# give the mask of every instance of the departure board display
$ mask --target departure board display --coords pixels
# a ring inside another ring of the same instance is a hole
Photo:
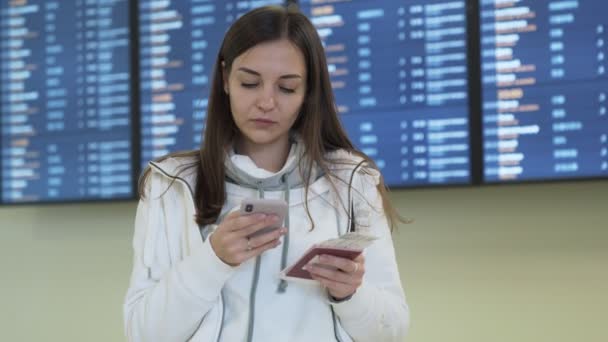
[[[392,186],[466,183],[470,182],[470,162],[468,105],[466,7],[465,1],[409,0],[397,1],[349,0],[300,0],[302,11],[311,19],[324,43],[331,79],[342,121],[354,143],[364,152],[374,159],[383,172],[387,184]]]
[[[195,149],[200,146],[206,113],[213,68],[223,38],[228,28],[238,17],[254,8],[266,5],[282,5],[284,0],[252,1],[202,1],[198,0],[178,1],[142,1],[139,4],[140,37],[141,119],[141,165],[144,166],[151,160],[171,152]]]
[[[1,168],[2,201],[6,203],[132,198],[130,96],[129,2],[125,0],[96,0],[48,1],[1,1],[0,13],[1,133]]]
[[[608,2],[591,0],[521,0],[517,1],[481,0],[480,8],[483,97],[484,176],[486,182],[498,182],[608,176],[608,75]]]

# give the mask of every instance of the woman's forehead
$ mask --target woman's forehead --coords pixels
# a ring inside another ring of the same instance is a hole
[[[306,65],[302,51],[286,39],[279,40],[262,43],[254,46],[236,58],[232,66],[232,70],[237,70],[244,68],[262,75],[273,75],[279,77],[286,75],[292,75],[297,74],[304,78],[306,71]]]

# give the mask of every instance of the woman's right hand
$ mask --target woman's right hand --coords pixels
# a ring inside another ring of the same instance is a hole
[[[281,243],[280,239],[288,230],[284,227],[266,233],[249,238],[250,235],[264,228],[277,223],[279,219],[276,215],[257,214],[251,215],[241,215],[241,212],[236,211],[227,215],[221,223],[210,237],[211,246],[218,257],[225,263],[231,266],[237,266],[249,259],[256,257],[269,249],[277,247]]]

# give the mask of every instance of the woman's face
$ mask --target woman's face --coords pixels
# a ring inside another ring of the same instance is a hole
[[[290,129],[296,120],[306,92],[306,70],[304,58],[300,50],[285,39],[258,44],[237,57],[234,61],[229,75],[224,77],[224,89],[229,95],[233,118],[241,134],[241,143],[248,147],[259,147],[287,143]]]

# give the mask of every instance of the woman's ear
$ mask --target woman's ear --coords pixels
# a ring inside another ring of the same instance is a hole
[[[223,61],[221,62],[222,72],[223,84],[224,90],[226,94],[229,94],[228,77],[228,73],[226,69],[226,66],[225,61]]]

